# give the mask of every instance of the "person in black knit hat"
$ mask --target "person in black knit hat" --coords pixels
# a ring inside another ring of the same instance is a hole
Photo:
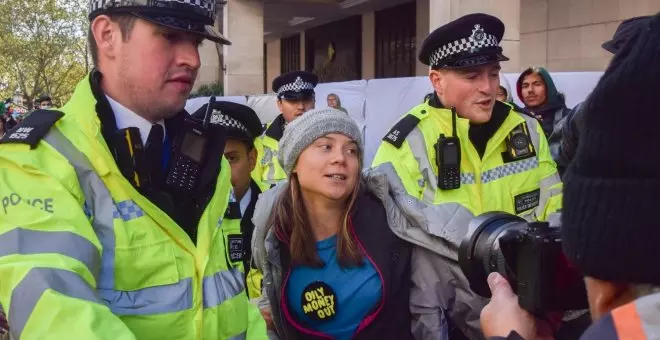
[[[627,46],[619,50],[585,106],[583,129],[576,156],[565,176],[562,228],[562,241],[566,257],[584,273],[591,314],[595,322],[580,339],[659,339],[658,322],[660,318],[660,268],[655,261],[660,258],[660,154],[660,134],[657,129],[660,124],[660,110],[657,99],[660,92],[660,12],[641,30],[638,38],[626,42]],[[518,306],[517,298],[504,278],[495,273],[488,278],[493,297],[490,304],[482,311],[481,324],[485,335],[491,339],[531,339],[552,337],[546,326]]]

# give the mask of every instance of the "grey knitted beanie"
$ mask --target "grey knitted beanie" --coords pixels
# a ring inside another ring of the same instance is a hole
[[[279,142],[279,151],[278,160],[289,177],[301,153],[317,139],[332,133],[342,134],[354,140],[358,146],[361,159],[364,152],[362,138],[360,130],[356,123],[350,116],[343,112],[332,108],[312,109],[287,125]]]

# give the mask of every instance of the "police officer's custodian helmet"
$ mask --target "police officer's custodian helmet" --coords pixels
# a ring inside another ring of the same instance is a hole
[[[90,0],[89,5],[89,17],[90,23],[97,15],[119,13],[131,14],[143,19],[162,26],[198,35],[217,43],[230,45],[231,43],[223,36],[213,28],[216,15],[216,0]]]

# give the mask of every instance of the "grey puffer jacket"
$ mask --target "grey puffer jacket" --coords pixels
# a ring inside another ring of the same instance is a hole
[[[416,339],[448,339],[452,327],[456,327],[471,339],[483,339],[479,324],[479,315],[487,300],[473,293],[458,264],[458,249],[460,241],[467,230],[467,224],[464,230],[444,230],[447,220],[438,217],[438,212],[434,208],[407,194],[391,163],[385,163],[374,169],[367,170],[364,174],[366,189],[382,201],[390,228],[400,238],[414,244],[411,262],[412,287],[410,295],[410,309],[412,316],[412,333]],[[276,200],[286,184],[282,183],[262,194],[257,204],[253,220],[255,227],[252,242],[254,262],[263,274],[262,296],[258,301],[260,309],[270,308],[274,320],[280,319],[276,292],[281,290],[282,266],[280,260],[278,239],[267,223]],[[277,339],[276,334],[272,333],[270,339]]]

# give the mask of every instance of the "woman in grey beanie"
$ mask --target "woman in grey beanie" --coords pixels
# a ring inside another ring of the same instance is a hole
[[[409,301],[411,285],[411,245],[395,236],[389,228],[395,224],[402,227],[415,223],[414,217],[400,209],[389,194],[389,179],[386,173],[362,172],[363,143],[359,128],[351,118],[341,111],[325,108],[310,111],[290,124],[280,141],[279,160],[289,177],[288,181],[262,194],[257,204],[254,217],[253,261],[263,274],[263,287],[259,305],[270,324],[271,338],[291,339],[312,338],[359,339],[411,339],[411,317],[409,311]]]

